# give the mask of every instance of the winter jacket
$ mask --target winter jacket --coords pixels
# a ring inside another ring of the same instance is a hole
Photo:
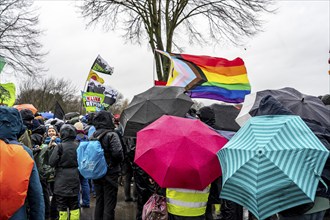
[[[43,143],[43,137],[42,135],[37,133],[33,133],[31,136],[31,143],[33,147],[33,149],[36,145],[41,146]]]
[[[26,202],[27,201],[29,205],[29,219],[38,220],[44,220],[45,213],[45,209],[44,200],[42,189],[36,164],[34,164],[30,179],[29,185]],[[25,203],[10,219],[11,220],[28,220],[27,213],[27,208]],[[32,151],[28,148],[29,147],[23,146],[24,150],[26,150],[33,159]],[[18,142],[14,141],[10,141],[11,144],[21,144]]]
[[[120,165],[124,158],[122,145],[121,144],[120,139],[118,135],[114,130],[114,126],[113,124],[111,112],[101,111],[95,115],[93,122],[96,129],[97,130],[93,133],[93,137],[97,137],[105,131],[108,130],[109,132],[104,135],[100,140],[100,142],[104,150],[105,158],[109,166],[107,175],[110,174],[118,174],[122,171]]]
[[[18,136],[23,133],[24,133],[25,127],[23,124],[21,117],[17,109],[5,107],[0,107],[0,139],[7,140],[12,144],[22,144],[17,141]],[[26,200],[29,204],[29,213],[30,219],[37,220],[45,220],[45,211],[43,195],[38,173],[35,163],[31,173]],[[25,203],[9,220],[27,220],[27,208]],[[32,152],[27,146],[23,146],[24,150],[26,150],[33,159]],[[15,169],[13,166],[13,173]]]
[[[80,184],[78,166],[77,158],[77,154],[76,150],[79,144],[75,141],[76,133],[75,128],[71,125],[66,124],[61,127],[60,135],[62,142],[56,146],[52,149],[50,149],[51,153],[49,160],[49,164],[55,168],[55,173],[54,194],[67,197],[78,196]]]
[[[39,125],[38,127],[32,130],[31,138],[31,142],[33,147],[36,145],[37,145],[41,146],[43,143],[44,136],[46,132],[46,127],[43,125]]]

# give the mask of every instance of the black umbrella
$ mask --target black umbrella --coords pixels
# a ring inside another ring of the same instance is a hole
[[[134,96],[133,99],[126,109],[122,113],[120,119],[121,126],[123,127],[124,132],[124,136],[128,136],[135,137],[137,132],[151,123],[156,120],[163,115],[170,115],[182,117],[185,115],[193,104],[192,99],[184,93],[185,89],[183,87],[169,86],[154,86],[146,91]]]
[[[216,104],[212,104],[210,107],[212,108],[215,114],[215,122],[216,128],[220,130],[233,131],[238,131],[241,127],[236,123],[235,119],[238,115],[240,111],[241,106],[239,105],[232,105]]]
[[[243,105],[242,109],[235,121],[242,126],[249,117],[253,116],[254,112],[259,111],[261,100],[267,96],[270,95],[289,111],[295,115],[299,115],[303,119],[312,120],[317,122],[326,127],[330,127],[330,111],[318,97],[309,95],[305,95],[294,89],[289,87],[288,87],[277,90],[265,90],[254,93],[246,96]],[[267,105],[262,107],[267,108]]]

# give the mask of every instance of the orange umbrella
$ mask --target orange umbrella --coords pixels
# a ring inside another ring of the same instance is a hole
[[[38,110],[31,104],[20,104],[18,105],[17,105],[12,106],[20,111],[23,109],[28,109],[32,111],[34,115]]]

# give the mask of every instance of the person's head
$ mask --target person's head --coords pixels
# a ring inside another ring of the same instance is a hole
[[[33,123],[31,124],[33,124],[32,129],[31,128],[32,133],[36,133],[42,135],[44,135],[46,132],[46,127],[42,124],[41,124],[39,120],[35,119],[33,119]]]
[[[54,136],[58,136],[58,132],[55,126],[53,125],[49,125],[48,128],[47,132],[47,136],[52,137]]]
[[[39,121],[40,120],[34,119],[32,121],[32,130],[31,128],[32,131],[36,129],[41,125]]]
[[[75,128],[77,133],[83,133],[84,134],[85,133],[83,123],[81,122],[77,122],[73,125]]]
[[[23,124],[29,129],[32,130],[33,124],[34,115],[32,111],[29,109],[22,109],[20,112],[22,120],[23,120]]]
[[[16,140],[23,134],[26,128],[23,123],[21,116],[18,110],[14,108],[10,108],[5,106],[0,106],[0,137],[1,139]]]
[[[327,95],[322,96],[321,101],[326,105],[330,105],[330,94],[325,94]]]
[[[114,129],[115,127],[113,121],[113,116],[111,112],[106,111],[102,110],[102,111],[96,113],[96,114],[93,121],[93,125],[94,125],[96,129],[103,128],[110,129]]]
[[[76,131],[75,127],[73,125],[69,124],[64,124],[61,128],[60,133],[60,137],[62,141],[69,140],[73,140],[75,139],[77,134]]]

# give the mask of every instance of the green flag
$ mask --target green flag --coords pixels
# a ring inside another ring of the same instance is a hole
[[[104,109],[103,104],[102,106],[104,99],[104,95],[102,94],[90,92],[86,92],[82,93],[83,104],[87,112],[94,112],[99,111],[103,109]]]
[[[5,84],[0,84],[0,105],[1,105],[9,106],[10,107],[14,105],[16,97],[16,91],[15,84],[13,83],[7,83]]]
[[[0,57],[0,73],[1,73],[6,63],[5,59],[1,56]]]

